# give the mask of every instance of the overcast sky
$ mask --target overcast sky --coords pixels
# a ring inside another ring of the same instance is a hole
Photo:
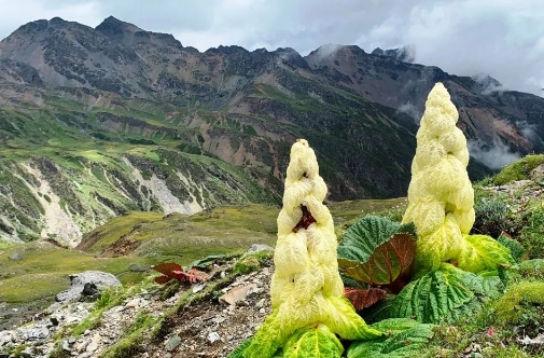
[[[463,75],[490,75],[498,79],[506,88],[528,91],[544,97],[544,0],[492,0],[428,1],[400,0],[396,1],[360,0],[171,0],[164,1],[104,0],[87,1],[77,0],[20,0],[14,1],[0,0],[0,37],[4,38],[21,25],[33,20],[57,16],[95,27],[109,14],[148,30],[171,33],[185,46],[190,45],[202,50],[220,45],[240,45],[249,49],[265,47],[272,50],[278,47],[293,47],[304,55],[323,44],[356,44],[368,52],[378,46],[384,48],[407,46],[414,50],[416,62],[428,65],[436,65],[451,73]]]

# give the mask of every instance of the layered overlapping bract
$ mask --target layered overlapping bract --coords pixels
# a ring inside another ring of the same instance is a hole
[[[320,174],[314,151],[310,148],[306,140],[299,140],[292,146],[290,163],[288,167],[283,200],[283,207],[278,216],[278,238],[274,255],[275,271],[271,284],[272,313],[261,327],[244,353],[244,357],[271,357],[297,330],[306,328],[311,329],[323,325],[343,339],[370,339],[382,336],[379,331],[369,328],[347,300],[343,296],[343,284],[339,274],[336,253],[337,242],[332,217],[327,207],[323,203],[328,190]]]
[[[475,221],[474,204],[474,192],[466,169],[469,159],[469,154],[465,137],[460,129],[456,127],[458,113],[443,83],[437,83],[428,95],[425,112],[421,120],[417,136],[417,149],[412,165],[412,178],[408,192],[408,207],[403,218],[404,223],[413,222],[417,229],[419,238],[416,259],[416,275],[439,268],[442,262],[456,263],[460,268],[474,272],[496,269],[499,264],[508,263],[510,259],[508,250],[488,236],[480,235],[473,237],[467,237]]]

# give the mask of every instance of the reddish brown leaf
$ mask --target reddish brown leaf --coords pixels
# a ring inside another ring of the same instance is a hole
[[[179,271],[183,272],[183,268],[178,264],[174,263],[161,263],[154,266],[153,267],[154,270],[163,274],[167,276],[171,276],[173,271]]]
[[[359,289],[355,288],[345,288],[344,293],[345,297],[349,299],[355,308],[358,311],[371,306],[382,300],[386,297],[387,293],[385,290],[378,288]]]
[[[156,277],[155,281],[162,284],[167,282],[171,280],[171,279],[175,279],[181,282],[188,282],[192,284],[198,282],[206,281],[210,276],[204,272],[195,269],[191,269],[186,272],[179,264],[173,263],[164,263],[156,265],[153,269],[163,274],[163,276]]]
[[[367,262],[362,263],[356,261],[339,258],[338,260],[341,270],[349,276],[373,286],[395,286],[396,280],[402,280],[409,272],[415,256],[416,246],[416,241],[413,235],[408,233],[393,234],[390,239],[377,247],[369,258]]]
[[[173,278],[168,276],[162,275],[161,276],[157,276],[155,279],[155,282],[159,284],[165,284],[173,279]]]
[[[188,271],[187,270],[187,275],[190,276],[190,282],[194,283],[197,282],[201,282],[206,281],[209,279],[209,275],[206,273],[193,268]],[[192,282],[191,280],[192,278]]]
[[[311,224],[316,222],[315,218],[312,215],[306,206],[302,205],[301,207],[303,214],[300,220],[297,224],[293,230],[295,232],[302,228],[307,229]]]

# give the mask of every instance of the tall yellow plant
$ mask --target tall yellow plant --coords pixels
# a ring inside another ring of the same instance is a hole
[[[335,334],[344,339],[371,339],[381,336],[380,332],[367,326],[351,305],[343,296],[343,284],[339,274],[336,253],[337,241],[334,230],[333,219],[327,207],[323,204],[327,191],[326,184],[320,176],[316,157],[306,140],[300,139],[292,146],[290,163],[287,170],[283,200],[283,207],[278,216],[278,237],[274,257],[275,269],[271,287],[272,313],[258,331],[247,348],[241,353],[245,357],[265,358],[273,356],[279,349],[283,349],[283,356],[309,357],[315,354],[305,350],[320,349],[341,354],[343,348]]]
[[[444,262],[454,263],[462,269],[473,272],[494,271],[500,264],[508,264],[511,260],[509,251],[489,236],[481,235],[469,235],[475,219],[474,204],[474,192],[466,168],[469,161],[469,154],[466,140],[461,130],[456,127],[458,112],[451,100],[448,92],[442,83],[436,83],[428,96],[425,109],[417,135],[417,149],[412,165],[412,177],[408,192],[408,206],[403,218],[403,223],[414,222],[418,232],[418,239],[415,269],[418,274],[436,269]]]

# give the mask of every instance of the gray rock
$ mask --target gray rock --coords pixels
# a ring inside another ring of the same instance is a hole
[[[6,345],[15,341],[14,333],[11,331],[6,331],[0,331],[0,347]]]
[[[44,326],[32,326],[30,327],[22,327],[17,329],[16,334],[20,337],[22,341],[37,341],[45,339],[50,336],[50,331]]]
[[[181,343],[181,338],[176,334],[174,334],[169,337],[165,343],[165,349],[170,352],[171,351],[175,350]]]
[[[62,339],[62,343],[61,346],[64,352],[65,351],[69,352],[71,351],[70,344],[68,340],[64,339],[63,341]]]
[[[532,179],[536,180],[539,179],[544,179],[544,164],[541,164],[532,170],[530,174]]]
[[[216,332],[210,332],[207,337],[208,341],[211,343],[215,343],[215,342],[220,340],[221,339],[219,334]]]
[[[92,353],[96,351],[98,349],[100,341],[100,335],[97,333],[95,333],[91,339],[90,343],[86,346],[85,351],[88,353]]]
[[[59,302],[71,302],[78,301],[85,295],[84,292],[87,293],[95,290],[102,291],[108,288],[121,285],[120,281],[113,275],[109,273],[98,271],[87,271],[74,275],[70,275],[71,286],[69,289],[57,294],[56,299]],[[85,289],[86,285],[88,289]],[[89,289],[93,287],[93,290]]]

